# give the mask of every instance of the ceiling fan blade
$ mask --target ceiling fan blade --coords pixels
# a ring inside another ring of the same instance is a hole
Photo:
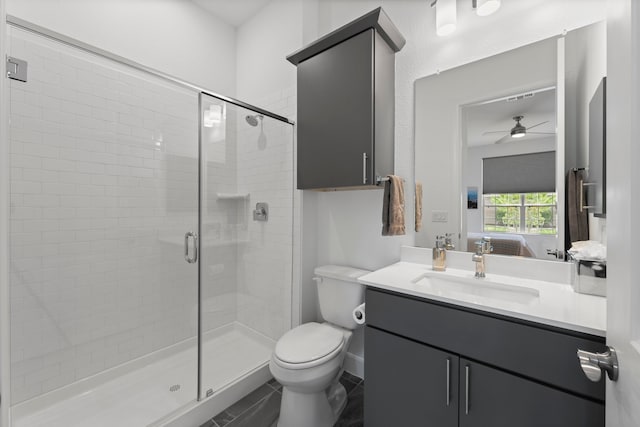
[[[557,133],[555,132],[527,132],[528,134],[532,134],[549,135],[554,135]]]
[[[496,144],[501,144],[507,142],[509,142],[512,138],[510,134],[508,134],[503,137],[499,139],[494,142]]]
[[[485,135],[497,133],[508,133],[511,131],[509,130],[504,130],[502,131],[488,131],[483,133],[482,135]]]
[[[541,125],[550,122],[548,121],[543,121],[545,122],[541,122],[535,125],[529,126],[527,128],[527,132],[528,130]]]

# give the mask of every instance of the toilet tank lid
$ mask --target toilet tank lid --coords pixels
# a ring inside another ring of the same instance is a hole
[[[317,276],[335,279],[344,281],[349,282],[357,282],[358,278],[370,272],[371,271],[346,266],[330,265],[326,265],[324,266],[320,266],[315,268],[314,272]]]

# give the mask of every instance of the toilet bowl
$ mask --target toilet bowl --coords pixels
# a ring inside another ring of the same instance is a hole
[[[338,381],[343,371],[343,364],[352,335],[352,330],[358,326],[352,318],[351,314],[353,309],[363,302],[364,288],[356,279],[369,271],[339,266],[324,266],[315,269],[321,313],[326,322],[322,323],[312,322],[303,324],[287,332],[278,340],[270,361],[269,367],[272,375],[283,385],[281,409],[277,427],[329,427],[333,425],[346,405],[347,397],[346,390]]]

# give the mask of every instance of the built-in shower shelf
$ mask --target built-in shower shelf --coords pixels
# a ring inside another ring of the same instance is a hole
[[[220,200],[245,200],[249,199],[250,195],[249,193],[216,193],[217,198]]]

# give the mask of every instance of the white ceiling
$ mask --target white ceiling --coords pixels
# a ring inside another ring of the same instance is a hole
[[[514,116],[525,116],[521,121],[522,125],[528,128],[535,126],[533,129],[529,129],[526,136],[516,140],[520,142],[543,138],[553,137],[556,130],[556,93],[554,89],[534,93],[533,97],[512,101],[508,101],[504,98],[494,101],[470,105],[463,108],[464,122],[466,133],[466,145],[469,147],[492,144],[508,134],[515,125]],[[552,135],[544,135],[534,134],[529,132],[543,132],[552,133]],[[501,133],[484,134],[490,131],[504,131]],[[504,142],[517,141],[511,138],[505,138]],[[536,127],[536,125],[543,122],[547,122]]]
[[[249,20],[271,0],[190,0],[232,26],[237,27]]]

